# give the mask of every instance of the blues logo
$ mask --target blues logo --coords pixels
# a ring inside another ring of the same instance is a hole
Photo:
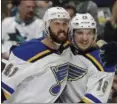
[[[65,80],[67,80],[68,72],[68,64],[66,64],[68,63],[56,66],[52,66],[51,69],[56,79],[56,81],[57,83],[53,85],[50,89],[50,93],[53,95],[57,95],[59,92],[61,88],[61,82]]]
[[[81,78],[85,75],[86,75],[86,74],[88,70],[80,67],[72,64],[70,63],[69,62],[69,66],[68,77],[68,81],[73,81],[77,80]]]

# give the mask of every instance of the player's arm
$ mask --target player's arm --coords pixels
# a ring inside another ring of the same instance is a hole
[[[16,92],[17,94],[17,91],[16,91],[18,87],[18,85],[24,84],[23,83],[23,81],[27,78],[32,76],[38,73],[39,74],[43,74],[44,71],[46,71],[42,69],[43,65],[40,65],[41,60],[40,62],[39,60],[37,64],[37,62],[31,63],[27,61],[22,60],[22,59],[17,57],[12,53],[11,52],[10,61],[7,62],[5,68],[3,69],[2,76],[2,87],[3,93],[6,99],[9,99],[12,95],[12,94]],[[38,67],[34,68],[36,67],[34,66],[36,66],[38,65]],[[36,69],[38,68],[38,70]],[[26,84],[25,86],[27,86]]]
[[[82,102],[89,103],[107,103],[107,101],[109,97],[110,92],[112,85],[113,78],[114,76],[114,72],[103,72],[96,70],[96,68],[92,66],[93,67],[89,67],[93,70],[91,72],[90,70],[89,77],[87,85],[87,89],[86,93],[82,99]]]
[[[2,63],[3,62],[5,66],[2,70],[3,70],[2,73],[1,85],[2,91],[2,96],[4,99],[2,99],[2,103],[4,100],[7,100],[15,91],[19,82],[20,82],[20,81],[22,77],[21,78],[21,74],[22,76],[27,66],[29,66],[29,64],[20,59],[19,59],[11,53],[10,59],[9,61],[2,59]]]

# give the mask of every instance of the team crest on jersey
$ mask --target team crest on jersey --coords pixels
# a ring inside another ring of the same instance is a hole
[[[61,88],[61,85],[62,81],[67,80],[68,72],[68,64],[66,64],[68,63],[56,66],[52,66],[51,69],[56,79],[56,81],[57,83],[53,85],[50,89],[50,93],[53,95],[57,95],[59,92]]]
[[[88,70],[80,67],[72,64],[70,63],[69,62],[69,66],[68,77],[68,81],[73,81],[77,80],[81,78],[85,75],[86,75],[86,74]]]

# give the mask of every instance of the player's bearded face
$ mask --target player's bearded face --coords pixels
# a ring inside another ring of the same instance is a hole
[[[63,30],[58,31],[56,35],[54,32],[50,29],[52,28],[49,28],[50,34],[50,35],[52,39],[53,40],[58,43],[62,43],[61,44],[66,42],[68,37],[67,32],[66,32]]]
[[[49,29],[50,35],[53,41],[54,40],[56,42],[61,44],[66,42],[68,38],[68,26],[69,22],[68,21],[60,20],[55,20],[51,22],[50,25]]]

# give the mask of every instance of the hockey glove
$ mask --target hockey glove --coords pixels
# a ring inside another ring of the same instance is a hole
[[[113,42],[106,44],[101,47],[101,52],[100,50],[101,53],[100,54],[102,61],[102,63],[103,61],[105,65],[108,66],[112,66],[117,65],[117,43],[116,42]]]

